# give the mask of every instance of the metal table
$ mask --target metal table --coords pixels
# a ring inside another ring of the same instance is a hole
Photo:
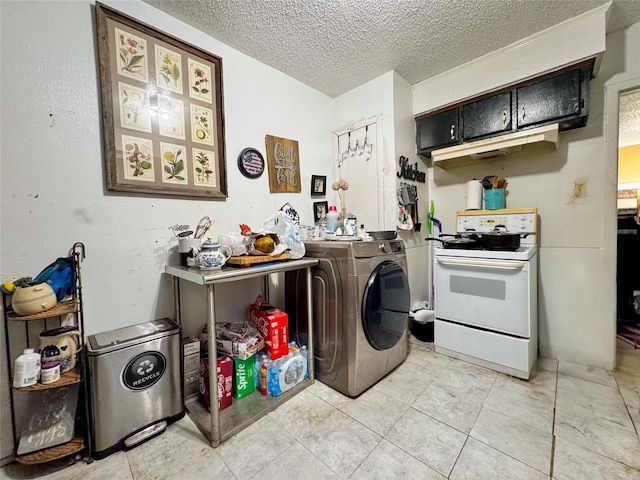
[[[186,406],[189,415],[209,441],[212,447],[217,447],[223,442],[279,406],[314,382],[313,349],[313,324],[311,282],[311,267],[318,265],[318,260],[304,258],[277,263],[269,263],[246,268],[224,267],[220,270],[206,271],[197,268],[172,265],[165,267],[165,272],[172,276],[176,322],[181,323],[180,282],[185,281],[204,286],[206,308],[209,367],[209,382],[212,392],[216,391],[217,379],[217,368],[215,302],[215,288],[217,284],[239,281],[262,277],[264,281],[263,290],[268,299],[269,275],[305,269],[307,281],[308,350],[309,354],[308,369],[308,378],[288,391],[276,397],[253,394],[238,400],[221,412],[218,407],[218,397],[213,392],[210,397],[209,412],[196,400]]]

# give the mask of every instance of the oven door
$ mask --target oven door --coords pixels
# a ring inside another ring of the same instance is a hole
[[[529,261],[483,259],[479,258],[436,256],[435,302],[437,318],[489,330],[508,334],[528,339],[531,335],[531,321],[537,314],[537,260],[535,256]]]

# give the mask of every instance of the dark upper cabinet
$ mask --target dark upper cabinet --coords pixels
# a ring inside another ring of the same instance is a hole
[[[512,92],[510,91],[472,102],[462,106],[462,136],[464,141],[477,139],[511,131],[513,127],[512,114]]]
[[[434,114],[416,118],[416,137],[418,154],[430,156],[433,150],[462,143],[554,123],[558,123],[560,130],[584,127],[587,122],[589,111],[590,82],[592,62],[585,63],[572,69],[501,89],[490,96],[470,100]]]
[[[460,143],[459,125],[460,121],[458,108],[452,108],[452,109],[431,115],[417,120],[416,131],[418,153],[427,154],[431,151],[437,148],[453,145]]]
[[[516,89],[517,127],[522,128],[558,122],[560,130],[579,127],[586,125],[589,108],[589,82],[590,76],[589,69],[584,68],[565,72],[532,84],[525,86]]]

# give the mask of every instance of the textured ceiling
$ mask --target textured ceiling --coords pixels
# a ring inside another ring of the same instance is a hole
[[[392,70],[396,72],[412,85],[524,38],[608,2],[604,0],[184,0],[143,0],[151,5],[240,51],[330,96],[334,97]],[[640,0],[614,0],[609,12],[608,31],[613,31],[640,21]]]

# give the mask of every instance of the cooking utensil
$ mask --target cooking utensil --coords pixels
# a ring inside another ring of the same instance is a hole
[[[432,233],[432,229],[434,217],[434,211],[435,209],[433,200],[430,201],[429,213],[427,219],[427,226],[429,235],[433,234]]]
[[[181,232],[176,236],[179,238],[186,238],[188,237],[194,233],[192,230],[188,230]]]
[[[208,216],[203,216],[200,220],[196,228],[194,238],[199,239],[203,237],[214,223]]]
[[[473,234],[469,236],[458,234],[454,235],[446,234],[442,234],[438,237],[428,237],[424,240],[431,241],[437,241],[441,242],[444,248],[461,249],[472,249],[481,248],[482,246],[477,235]],[[452,238],[442,238],[444,237],[454,237]]]
[[[482,234],[481,241],[484,247],[489,250],[516,251],[520,246],[521,235],[518,233],[513,233],[506,231],[506,227],[498,224],[492,232],[486,232]]]
[[[177,224],[173,226],[170,226],[169,229],[173,231],[174,235],[179,238],[180,233],[189,229],[191,227],[188,225]]]
[[[389,240],[394,239],[398,236],[396,231],[368,231],[369,236],[376,240]]]
[[[488,175],[490,176],[485,176],[481,182],[483,186],[484,189],[487,190],[494,188],[492,183],[493,179],[497,179],[498,177],[494,175]]]

